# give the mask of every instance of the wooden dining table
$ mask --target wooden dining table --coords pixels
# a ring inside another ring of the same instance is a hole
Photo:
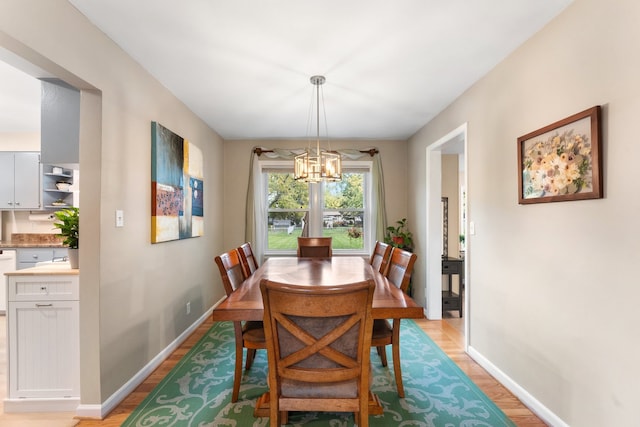
[[[269,258],[229,296],[213,309],[213,321],[262,321],[264,312],[260,287],[261,280],[265,279],[288,284],[318,286],[332,286],[357,282],[373,279],[375,283],[372,307],[372,318],[380,319],[424,318],[423,309],[408,295],[403,292],[381,274],[375,270],[361,257],[343,257],[335,256],[330,258],[314,258],[280,257]]]
[[[331,286],[354,283],[372,279],[375,283],[371,314],[374,319],[424,318],[423,308],[381,274],[373,269],[367,261],[360,257],[334,257],[328,258],[314,258],[280,257],[267,259],[260,267],[223,301],[213,309],[213,321],[262,321],[264,312],[260,284],[262,278],[287,284],[317,286]],[[268,417],[269,393],[267,392],[258,399],[254,412],[254,417]],[[376,395],[369,392],[369,415],[382,414],[382,407]]]

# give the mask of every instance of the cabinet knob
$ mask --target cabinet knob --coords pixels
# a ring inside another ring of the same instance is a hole
[[[52,303],[46,304],[36,303],[36,307],[52,307],[53,305]]]

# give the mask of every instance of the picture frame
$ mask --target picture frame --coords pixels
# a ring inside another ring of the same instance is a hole
[[[518,204],[527,204],[603,198],[601,139],[601,128],[600,124],[601,110],[600,106],[595,106],[520,137],[517,140],[518,170]]]
[[[151,121],[151,244],[203,236],[204,232],[204,210],[203,206],[204,174],[204,158],[201,150],[194,144],[155,121]]]

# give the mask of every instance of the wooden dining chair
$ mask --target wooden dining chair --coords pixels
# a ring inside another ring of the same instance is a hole
[[[280,283],[263,279],[260,286],[264,305],[264,319],[269,367],[269,394],[270,426],[287,424],[287,411],[310,411],[355,412],[357,426],[367,427],[369,414],[370,348],[372,326],[371,309],[375,285],[372,280],[336,286],[300,286]]]
[[[245,277],[251,276],[258,268],[258,264],[253,252],[251,245],[248,241],[237,248],[237,249],[240,256],[245,275]]]
[[[388,344],[392,346],[392,353],[396,385],[399,397],[404,397],[404,390],[400,362],[400,319],[393,319],[391,324],[387,319],[376,319],[374,322],[371,345],[376,348],[382,362],[382,366],[387,366],[387,360],[385,348]],[[387,269],[385,275],[390,282],[399,288],[405,293],[408,289],[414,264],[417,259],[417,255],[401,249],[394,247],[391,252]]]
[[[332,255],[332,237],[298,237],[298,248],[297,253],[298,257],[330,258]]]
[[[390,254],[393,247],[389,244],[377,241],[370,259],[370,263],[374,270],[378,271],[382,274],[385,274],[388,265],[389,259]]]
[[[250,369],[257,349],[266,349],[264,330],[262,321],[248,321],[246,322],[234,321],[235,349],[235,361],[234,380],[232,394],[232,402],[236,402],[238,399],[242,373],[242,362],[244,347],[247,351],[245,370]],[[246,278],[239,253],[237,249],[234,249],[215,257],[215,261],[219,269],[225,291],[228,297]]]

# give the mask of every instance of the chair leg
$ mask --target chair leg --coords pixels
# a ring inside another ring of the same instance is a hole
[[[247,355],[245,369],[248,370],[250,369],[254,360],[256,352],[256,349],[253,349],[247,348]]]
[[[393,319],[392,344],[392,350],[394,369],[395,379],[399,397],[403,398],[405,397],[403,384],[402,377],[400,359],[400,344],[399,342],[400,336],[399,332],[400,328],[400,319]]]
[[[386,355],[385,346],[378,346],[377,348],[377,352],[381,360],[382,366],[385,367],[387,366],[387,359]]]
[[[288,420],[284,418],[286,418],[286,413],[279,411],[279,406],[277,401],[277,397],[274,397],[276,393],[270,393],[269,400],[269,408],[270,426],[275,427],[279,427],[283,424],[286,424]]]
[[[231,402],[237,402],[239,395],[239,391],[242,375],[243,342],[241,326],[239,322],[234,322],[235,342],[235,362],[233,386]]]

